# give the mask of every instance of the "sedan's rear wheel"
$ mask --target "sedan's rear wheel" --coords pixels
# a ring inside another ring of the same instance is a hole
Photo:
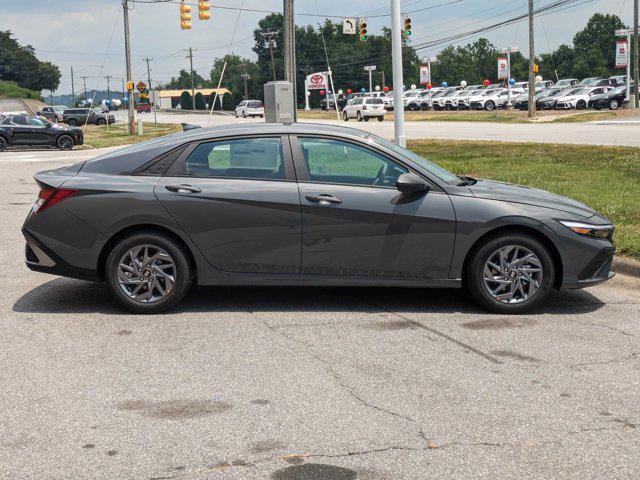
[[[56,143],[57,147],[61,150],[70,150],[74,148],[75,143],[72,137],[68,135],[60,135],[57,140]]]
[[[1,136],[0,137],[0,152],[4,151],[6,148],[8,144],[5,138]]]
[[[125,308],[136,313],[155,313],[164,311],[176,305],[185,296],[191,281],[191,270],[185,251],[173,240],[166,236],[152,232],[136,234],[124,239],[113,248],[108,257],[105,270],[107,283],[112,294],[118,303]]]
[[[553,287],[555,271],[552,259],[548,250],[541,242],[526,234],[507,234],[507,235],[493,238],[484,243],[475,253],[468,266],[466,280],[471,294],[484,308],[499,313],[524,313],[541,304],[549,295]]]

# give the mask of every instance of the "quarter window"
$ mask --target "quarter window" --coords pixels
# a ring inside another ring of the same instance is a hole
[[[259,179],[284,179],[284,174],[281,138],[251,138],[234,140],[210,142],[200,144],[187,158],[185,167],[187,175],[210,177],[244,178]]]
[[[404,173],[408,173],[407,169],[379,154],[359,145],[331,139],[305,138],[298,138],[302,154],[309,176],[310,181],[326,183],[395,187],[398,177]]]

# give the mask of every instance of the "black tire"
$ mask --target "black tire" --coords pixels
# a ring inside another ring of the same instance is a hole
[[[245,118],[247,117],[246,111],[243,111],[242,113],[242,117]]]
[[[345,111],[343,111],[343,120],[346,122],[350,121],[349,120],[349,116],[347,112]]]
[[[576,109],[581,110],[586,109],[586,102],[583,100],[579,100],[576,105]]]
[[[384,121],[384,117],[381,116],[377,117],[377,118],[379,122],[383,122]]]
[[[364,121],[367,122],[369,122],[370,118],[371,117],[364,117]]]
[[[61,150],[72,150],[75,145],[74,139],[69,135],[63,134],[58,137],[56,141],[56,146]]]
[[[72,118],[67,121],[68,125],[73,127],[77,126],[77,120],[73,118]]]
[[[493,111],[495,108],[495,102],[494,102],[491,100],[490,100],[485,103],[485,109],[488,111]]]
[[[97,125],[102,126],[106,124],[106,120],[101,118],[99,119],[97,119]]]
[[[545,301],[553,289],[555,274],[553,261],[548,250],[540,241],[529,235],[521,233],[508,233],[490,238],[477,248],[470,260],[465,271],[465,282],[469,292],[483,308],[500,314],[518,314],[527,312],[537,307]],[[520,246],[528,249],[538,257],[542,267],[542,281],[537,291],[528,299],[519,303],[503,303],[494,298],[485,286],[483,273],[485,264],[494,253],[501,248],[510,245]]]
[[[173,239],[166,235],[154,232],[139,232],[125,238],[118,242],[108,255],[105,266],[106,283],[113,297],[120,306],[134,313],[147,314],[152,314],[165,311],[173,307],[180,302],[187,292],[190,286],[192,278],[192,272],[186,252]],[[123,291],[118,281],[118,271],[120,259],[131,249],[141,245],[149,245],[161,248],[169,254],[175,266],[175,282],[173,288],[165,297],[151,303],[142,303],[131,298]]]
[[[258,117],[263,118],[264,118],[264,115],[261,115]]]
[[[0,152],[4,151],[8,145],[8,143],[6,139],[2,136],[0,136]]]
[[[609,109],[612,110],[618,110],[620,105],[619,101],[616,99],[612,99],[609,103]]]
[[[360,112],[357,112],[357,120],[358,122],[362,122],[363,120],[363,118]]]

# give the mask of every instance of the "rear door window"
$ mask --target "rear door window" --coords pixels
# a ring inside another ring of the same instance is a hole
[[[203,177],[220,177],[235,178],[280,180],[284,179],[282,144],[281,138],[254,138],[231,140],[225,140],[202,143],[190,154],[185,163],[186,174]]]

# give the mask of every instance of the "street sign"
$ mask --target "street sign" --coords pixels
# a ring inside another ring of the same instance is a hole
[[[421,66],[420,69],[420,84],[428,84],[429,82],[429,67],[427,66]]]
[[[308,81],[307,90],[319,90],[328,89],[327,84],[326,75],[323,73],[315,73],[308,76]]]
[[[364,69],[366,71],[375,71],[377,67],[375,65],[373,66],[365,66]]]
[[[509,75],[508,63],[507,58],[498,58],[498,79],[507,79]]]
[[[139,81],[136,86],[139,92],[143,92],[147,89],[147,85],[143,81]]]
[[[344,18],[343,21],[343,34],[351,35],[356,34],[356,19],[354,18]]]
[[[615,68],[626,68],[629,62],[629,53],[628,44],[626,40],[622,41],[616,41],[616,59]]]

